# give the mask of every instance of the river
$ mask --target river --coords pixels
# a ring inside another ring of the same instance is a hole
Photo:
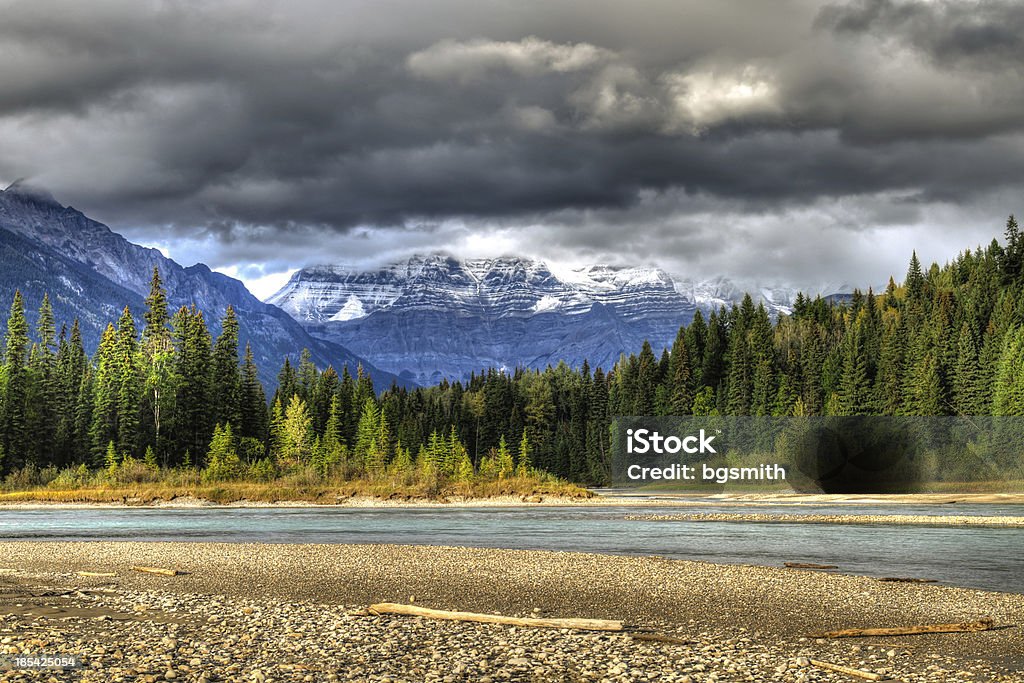
[[[203,541],[293,543],[421,544],[587,552],[661,557],[722,563],[780,566],[785,560],[839,565],[839,572],[879,577],[890,576],[936,579],[943,584],[982,589],[1024,593],[1024,528],[942,527],[770,523],[629,521],[624,516],[635,515],[724,511],[712,503],[681,508],[645,506],[543,507],[405,507],[383,508],[308,507],[97,508],[64,506],[0,509],[0,540],[135,541]],[[798,505],[729,505],[728,512],[780,512],[818,514],[1024,515],[1024,505]]]

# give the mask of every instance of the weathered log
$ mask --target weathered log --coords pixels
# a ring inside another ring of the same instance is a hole
[[[140,566],[132,566],[131,569],[138,572],[169,576],[174,576],[184,573],[177,570],[156,567]]]
[[[958,633],[983,631],[995,628],[992,618],[987,618],[969,622],[920,625],[916,625],[905,627],[879,628],[851,628],[811,635],[810,637],[836,638],[859,637],[870,637],[877,636],[881,637],[941,633]]]
[[[785,562],[784,566],[788,568],[807,569],[836,569],[839,567],[835,565],[818,564],[814,563],[792,562]]]
[[[524,627],[608,631],[623,631],[623,622],[607,620],[566,618],[523,618],[500,615],[453,611],[439,610],[410,605],[394,603],[378,603],[370,605],[369,610],[371,614],[393,614],[424,617],[434,619],[486,623],[511,625]]]
[[[78,571],[77,574],[78,576],[87,577],[112,577],[116,576],[116,572],[102,572],[82,571]]]
[[[932,579],[901,577],[883,577],[877,579],[877,581],[884,582],[911,583],[936,583],[938,580]]]
[[[871,681],[879,681],[883,680],[883,676],[873,672],[814,659],[809,659],[811,665],[820,668],[841,673]]]

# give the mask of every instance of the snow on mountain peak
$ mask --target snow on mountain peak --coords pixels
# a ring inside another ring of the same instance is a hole
[[[297,271],[286,286],[267,300],[304,322],[347,322],[369,316],[376,311],[409,308],[418,310],[443,309],[488,319],[529,316],[537,313],[559,311],[572,315],[589,311],[594,304],[608,305],[633,317],[643,317],[652,309],[672,308],[713,310],[739,301],[748,290],[774,313],[789,312],[796,290],[785,287],[745,287],[721,277],[700,281],[678,278],[657,267],[596,264],[579,267],[550,267],[543,261],[511,256],[461,260],[445,253],[415,256],[374,269],[362,269],[338,265],[319,265]]]

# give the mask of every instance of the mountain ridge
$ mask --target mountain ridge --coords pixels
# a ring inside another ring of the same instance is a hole
[[[423,382],[462,378],[485,368],[541,367],[564,360],[575,367],[584,361],[609,367],[621,353],[635,352],[646,339],[657,349],[670,345],[681,325],[689,323],[697,309],[706,314],[740,300],[745,290],[724,277],[701,281],[675,277],[659,267],[598,264],[568,269],[552,269],[543,260],[512,256],[460,259],[445,253],[414,256],[369,270],[327,263],[297,270],[286,285],[265,301],[278,306],[302,324],[314,336],[339,342],[391,372]],[[752,294],[774,315],[790,312],[796,290],[781,288],[760,288]]]
[[[203,311],[214,335],[219,329],[219,322],[228,304],[234,308],[239,317],[241,346],[250,340],[262,382],[269,386],[275,385],[277,372],[285,356],[297,357],[302,348],[309,347],[315,362],[322,367],[332,363],[335,367],[363,365],[380,387],[398,379],[336,343],[315,339],[282,310],[260,301],[239,281],[199,264],[184,266],[163,255],[159,250],[134,244],[105,225],[68,206],[61,205],[50,193],[19,180],[0,192],[0,245],[5,263],[18,264],[7,277],[0,277],[0,297],[9,302],[15,289],[28,290],[30,309],[37,305],[44,291],[52,295],[58,321],[70,324],[73,317],[80,317],[87,349],[93,350],[105,325],[116,320],[121,308],[127,306],[140,316],[154,267],[158,268],[172,308],[194,304]]]

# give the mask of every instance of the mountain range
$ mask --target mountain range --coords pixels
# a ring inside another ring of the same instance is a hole
[[[128,305],[140,322],[153,268],[159,268],[171,308],[194,304],[203,311],[212,334],[219,334],[219,322],[229,304],[238,314],[241,344],[251,343],[262,381],[271,388],[284,357],[308,348],[318,366],[362,366],[378,386],[428,384],[444,379],[462,379],[487,368],[542,367],[559,363],[611,367],[621,354],[635,352],[648,339],[657,351],[671,344],[680,326],[689,323],[698,309],[705,313],[738,302],[747,290],[774,315],[789,312],[797,291],[790,288],[746,286],[725,278],[698,280],[676,277],[658,268],[596,265],[572,269],[550,267],[542,261],[516,257],[461,260],[446,254],[420,255],[373,270],[327,264],[298,270],[281,290],[262,303],[239,281],[199,264],[185,267],[152,248],[137,245],[70,206],[64,206],[45,191],[19,181],[0,193],[0,301],[9,302],[18,288],[24,293],[31,323],[44,293],[49,293],[58,323],[78,319],[88,351],[94,351],[103,328]],[[851,291],[846,285],[824,285],[820,291],[831,294]]]
[[[194,304],[203,311],[212,334],[219,333],[219,323],[229,304],[238,314],[241,344],[251,343],[261,380],[271,387],[286,354],[294,359],[303,348],[309,348],[317,365],[349,366],[352,373],[360,363],[380,388],[398,379],[338,344],[312,337],[304,328],[277,307],[261,302],[238,280],[213,271],[201,263],[185,268],[155,249],[139,246],[71,207],[60,204],[47,192],[19,181],[0,193],[0,300],[8,304],[18,288],[25,295],[29,318],[34,324],[35,312],[45,292],[50,296],[58,324],[78,318],[87,350],[94,351],[104,326],[118,319],[124,306],[130,306],[139,325],[154,266],[159,268],[171,309]]]
[[[592,366],[610,368],[622,353],[635,352],[648,339],[657,351],[672,344],[680,326],[689,323],[698,309],[706,313],[740,301],[747,290],[774,315],[789,312],[797,291],[787,288],[745,288],[723,277],[702,281],[674,277],[660,268],[599,265],[555,271],[542,261],[514,257],[462,260],[443,254],[413,257],[372,271],[330,264],[299,269],[282,289],[266,300],[287,312],[315,337],[341,344],[388,371],[418,383],[434,383],[444,378],[462,379],[485,368],[542,367],[562,361],[577,367],[586,359]],[[827,293],[849,291],[845,285],[828,286]]]

